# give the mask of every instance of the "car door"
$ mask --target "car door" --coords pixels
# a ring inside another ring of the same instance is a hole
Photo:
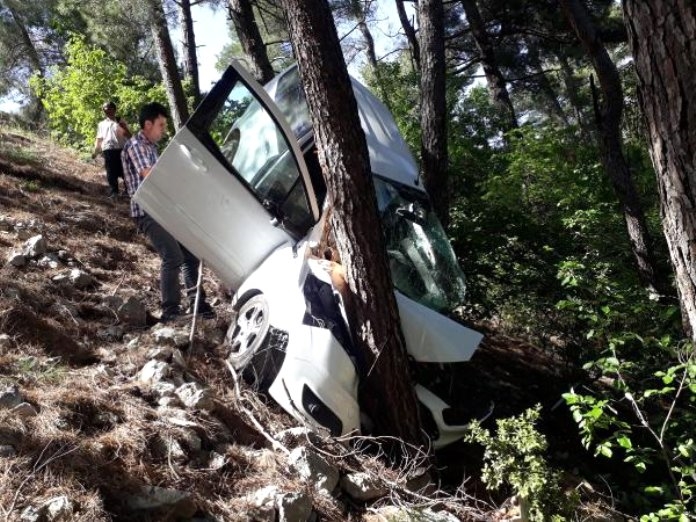
[[[319,218],[318,205],[305,163],[295,138],[282,115],[265,91],[239,64],[233,62],[186,124],[174,137],[164,151],[150,174],[141,184],[134,197],[139,205],[218,275],[227,284],[235,289],[274,250],[283,244],[294,243],[301,239]]]

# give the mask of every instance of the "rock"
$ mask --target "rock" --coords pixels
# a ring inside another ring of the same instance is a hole
[[[182,405],[181,401],[175,396],[168,395],[161,397],[158,401],[158,405],[159,407],[168,409],[181,407]]]
[[[13,445],[4,444],[0,446],[0,458],[12,458],[12,457],[16,456],[17,452]]]
[[[294,449],[289,456],[290,463],[302,478],[312,483],[318,491],[330,494],[335,488],[339,480],[339,474],[337,468],[329,463],[321,456],[318,453],[301,446]]]
[[[278,512],[278,522],[306,522],[312,514],[312,502],[310,498],[303,493],[287,493],[276,496],[276,504]]]
[[[363,519],[366,522],[388,522],[392,521],[415,522],[460,522],[460,519],[449,513],[442,511],[436,512],[429,508],[409,508],[405,507],[401,508],[393,506],[389,506],[372,511],[374,512]]]
[[[351,473],[341,478],[341,487],[349,496],[355,500],[363,502],[369,501],[383,496],[389,491],[386,487],[379,483],[379,481],[368,474],[369,473]]]
[[[12,345],[12,339],[8,334],[2,333],[4,334],[0,334],[0,350],[5,350],[11,347]]]
[[[7,263],[12,266],[19,267],[25,266],[27,263],[27,257],[20,252],[15,251],[11,251],[7,258]]]
[[[109,341],[120,341],[125,334],[125,328],[121,325],[112,325],[103,330],[102,330],[97,333],[97,337],[102,340]]]
[[[47,245],[45,240],[42,235],[37,235],[32,237],[25,242],[23,246],[22,253],[26,256],[31,258],[35,258],[42,255],[46,253],[47,249]]]
[[[263,522],[275,522],[276,509],[275,507],[278,490],[277,486],[271,485],[263,488],[255,492],[252,497],[251,502],[254,507],[251,514],[254,521]]]
[[[72,516],[74,509],[73,503],[67,496],[64,495],[50,499],[41,506],[46,510],[48,520],[51,521],[68,520],[72,519]]]
[[[160,381],[156,382],[152,385],[151,389],[157,396],[161,398],[168,397],[175,399],[178,404],[181,405],[181,401],[176,396],[177,385],[165,380]]]
[[[49,268],[54,269],[58,268],[60,262],[58,258],[53,254],[46,254],[37,261],[37,266],[41,268]]]
[[[128,342],[126,346],[129,350],[132,350],[138,347],[140,343],[140,339],[139,337],[135,337],[129,341]]]
[[[171,369],[169,365],[161,361],[152,360],[145,364],[138,374],[137,379],[141,382],[151,384],[162,381],[170,375]]]
[[[166,326],[164,327],[159,327],[152,332],[155,342],[173,345],[177,347],[184,347],[188,346],[189,342],[188,334],[181,330],[171,327]]]
[[[173,351],[171,347],[163,347],[159,346],[149,350],[146,356],[149,359],[151,359],[168,362],[171,360],[172,352]]]
[[[22,397],[16,385],[10,385],[0,389],[0,409],[10,409],[15,407],[24,402]]]
[[[12,408],[12,412],[17,415],[24,418],[33,417],[37,416],[38,412],[34,406],[27,402],[23,402]]]
[[[204,388],[198,383],[191,382],[182,385],[176,390],[176,394],[179,398],[187,407],[196,409],[211,410],[215,407],[214,399],[212,394],[208,388]]]
[[[227,458],[223,455],[215,451],[211,451],[209,455],[208,464],[208,469],[215,471],[222,469],[227,463]]]
[[[117,309],[117,313],[120,320],[127,324],[137,327],[142,327],[146,326],[147,320],[147,310],[144,304],[138,299],[132,296],[127,298],[125,302]]]
[[[80,269],[72,269],[69,274],[69,279],[76,288],[81,289],[85,289],[93,286],[96,284],[96,280],[90,275]]]
[[[20,521],[25,522],[40,522],[46,520],[45,509],[43,510],[40,508],[33,506],[27,506],[22,512],[20,516]]]
[[[173,489],[152,486],[148,487],[143,487],[138,494],[127,496],[126,501],[129,508],[135,510],[146,510],[151,511],[165,509],[170,513],[176,513],[177,517],[184,519],[192,517],[197,509],[189,493]]]
[[[286,446],[293,446],[306,443],[308,440],[310,444],[318,445],[321,441],[321,437],[313,430],[307,427],[301,426],[295,427],[283,430],[277,433],[275,437],[279,442]]]

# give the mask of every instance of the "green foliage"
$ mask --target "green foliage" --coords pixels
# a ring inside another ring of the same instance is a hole
[[[97,124],[103,117],[101,106],[107,100],[115,100],[119,107],[119,115],[127,120],[132,129],[138,129],[137,117],[140,106],[149,101],[158,101],[166,104],[166,96],[162,85],[153,85],[140,77],[128,76],[125,65],[113,59],[103,50],[90,47],[81,37],[73,37],[66,48],[67,65],[61,68],[55,68],[50,76],[43,80],[35,76],[31,81],[31,85],[41,98],[47,113],[52,134],[61,142],[82,150],[90,150],[94,141]]]
[[[583,444],[597,455],[609,458],[619,455],[638,472],[638,490],[644,494],[643,503],[649,512],[641,517],[641,521],[675,520],[680,521],[694,520],[696,509],[696,447],[693,430],[696,420],[696,361],[692,347],[675,344],[669,337],[644,339],[629,335],[612,337],[609,349],[604,356],[588,364],[586,369],[601,372],[611,391],[602,394],[578,393],[574,389],[563,395],[580,429]],[[639,343],[644,360],[638,363],[636,358],[623,356],[629,341]],[[661,366],[665,369],[646,371]]]
[[[508,484],[527,507],[529,520],[537,522],[566,520],[572,510],[573,502],[562,493],[559,483],[559,475],[547,465],[544,456],[547,446],[546,438],[536,430],[535,425],[539,418],[541,406],[524,411],[520,416],[497,420],[497,430],[494,436],[478,422],[472,423],[470,432],[464,441],[480,443],[484,448],[484,465],[481,478],[488,487],[497,490]]]

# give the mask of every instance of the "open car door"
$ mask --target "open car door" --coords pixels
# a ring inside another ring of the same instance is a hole
[[[294,243],[303,237],[319,218],[319,209],[304,160],[289,126],[263,88],[238,63],[233,63],[227,70],[183,128],[173,138],[149,175],[141,184],[134,198],[143,209],[208,266],[227,284],[236,289],[247,276],[274,250],[283,244]]]

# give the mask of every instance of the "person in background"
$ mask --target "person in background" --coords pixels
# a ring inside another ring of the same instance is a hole
[[[110,192],[109,197],[114,198],[118,196],[119,192],[118,178],[124,178],[121,159],[121,151],[127,139],[131,137],[131,133],[127,125],[124,120],[117,118],[116,113],[116,104],[112,101],[108,101],[101,106],[106,117],[98,125],[92,158],[101,152],[104,158],[107,181],[110,187]]]
[[[146,235],[160,257],[161,322],[169,322],[186,313],[193,313],[200,261],[131,199],[130,205],[131,216],[135,219],[138,229]],[[166,133],[168,113],[165,107],[159,103],[154,102],[143,105],[139,117],[140,131],[125,144],[122,154],[123,170],[125,175],[124,179],[128,194],[132,197],[141,183],[150,173],[158,158],[157,144]],[[205,300],[205,293],[202,291],[197,313],[207,319],[215,316],[213,309]],[[181,298],[179,273],[183,273],[189,305],[188,310],[183,310],[180,304]]]

